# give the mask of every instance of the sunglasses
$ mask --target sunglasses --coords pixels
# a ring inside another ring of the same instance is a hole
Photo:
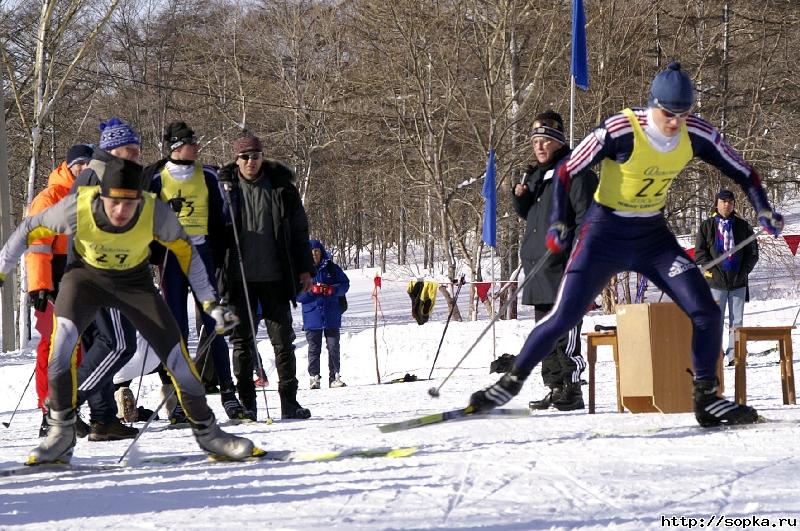
[[[680,113],[676,113],[667,109],[660,105],[658,107],[665,117],[665,118],[670,119],[675,118],[684,119],[688,117],[691,113],[691,109]]]
[[[243,160],[246,161],[252,160],[257,161],[261,159],[263,154],[259,153],[243,153],[245,154],[240,154],[238,157]]]
[[[538,119],[533,124],[533,129],[541,128],[542,127],[546,127],[554,129],[560,129],[561,125],[557,121],[549,119]]]

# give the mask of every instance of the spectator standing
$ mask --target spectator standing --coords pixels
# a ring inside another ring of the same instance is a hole
[[[320,359],[322,346],[322,339],[324,334],[328,356],[328,381],[331,388],[344,387],[345,383],[340,379],[340,331],[343,311],[341,301],[349,289],[349,279],[341,268],[333,262],[332,258],[319,240],[310,240],[312,257],[317,271],[310,290],[299,295],[298,300],[302,305],[303,328],[305,332],[308,345],[308,370],[310,377],[310,389],[319,389],[321,381]]]
[[[749,297],[748,278],[759,258],[758,244],[754,239],[752,242],[715,266],[706,271],[704,275],[710,286],[712,295],[719,305],[722,316],[723,330],[727,319],[729,331],[728,345],[725,354],[728,366],[734,364],[734,329],[743,325],[744,306]],[[753,230],[749,223],[738,215],[735,209],[735,197],[732,191],[723,188],[716,196],[715,208],[710,217],[702,222],[696,235],[695,254],[695,261],[702,266],[710,262],[753,235]]]
[[[239,138],[232,144],[236,161],[220,168],[219,179],[230,191],[230,216],[237,229],[238,248],[234,245],[235,233],[227,239],[231,242],[225,266],[227,296],[233,311],[243,318],[231,335],[233,350],[233,367],[240,399],[252,418],[258,416],[254,381],[255,333],[257,322],[249,322],[249,315],[256,316],[259,303],[275,355],[282,418],[307,420],[312,414],[297,402],[296,360],[290,303],[295,304],[298,293],[309,290],[314,267],[309,246],[308,221],[299,192],[295,186],[293,172],[281,162],[263,159],[263,143],[257,136],[247,135]],[[240,271],[240,260],[244,271],[244,279]],[[248,313],[247,300],[251,303]]]
[[[513,204],[518,216],[526,220],[526,228],[520,252],[526,276],[547,251],[545,239],[549,227],[553,201],[553,178],[556,165],[571,153],[565,142],[562,116],[553,111],[547,111],[536,116],[533,123],[532,149],[537,165],[528,166],[519,183],[515,184],[513,192]],[[544,398],[530,402],[530,408],[542,410],[552,407],[562,411],[584,409],[584,403],[581,388],[581,372],[587,366],[581,354],[580,327],[581,321],[565,335],[558,339],[553,350],[544,357],[541,364],[542,381],[550,390]],[[527,281],[522,297],[522,303],[534,306],[535,321],[539,322],[552,308],[567,263],[569,252],[549,256],[546,263],[532,279]],[[590,206],[598,182],[595,173],[587,168],[575,175],[570,190],[566,207],[567,224],[571,227],[579,226]]]

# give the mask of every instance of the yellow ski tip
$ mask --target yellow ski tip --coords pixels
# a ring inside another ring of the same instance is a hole
[[[416,453],[418,449],[417,447],[409,447],[407,448],[399,448],[390,450],[386,455],[386,457],[395,458],[407,457],[412,455]]]
[[[267,451],[260,448],[254,446],[252,450],[251,457],[262,457],[266,455]]]

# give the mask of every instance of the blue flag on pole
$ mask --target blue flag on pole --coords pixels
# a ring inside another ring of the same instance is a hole
[[[573,9],[572,16],[572,44],[571,67],[571,75],[574,77],[576,86],[584,90],[588,90],[589,84],[587,49],[585,27],[586,23],[583,5],[583,0],[573,0],[572,5]]]
[[[490,148],[486,167],[484,185],[483,183],[482,195],[485,199],[485,205],[482,236],[483,241],[490,246],[496,248],[496,194],[495,171],[495,153],[493,148]]]

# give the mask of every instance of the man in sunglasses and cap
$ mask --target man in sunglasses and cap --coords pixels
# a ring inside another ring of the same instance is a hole
[[[219,178],[228,191],[230,216],[238,231],[229,236],[230,247],[225,270],[227,281],[227,298],[232,308],[242,319],[231,335],[233,350],[233,367],[240,399],[252,418],[256,417],[256,396],[253,378],[256,355],[254,340],[257,322],[248,322],[248,316],[256,317],[259,304],[275,355],[282,419],[308,419],[312,413],[297,402],[296,360],[290,303],[295,304],[298,292],[310,290],[314,269],[309,241],[308,221],[299,192],[294,184],[294,173],[282,163],[264,158],[262,141],[257,137],[247,134],[234,141],[233,150],[236,160],[220,169]],[[248,313],[247,300],[251,304]]]
[[[757,172],[726,143],[716,128],[691,112],[694,102],[694,88],[691,80],[678,63],[673,63],[653,78],[647,108],[627,109],[607,119],[579,144],[568,159],[556,169],[553,212],[545,244],[554,253],[562,253],[572,240],[566,215],[566,207],[574,176],[595,163],[601,163],[600,179],[592,206],[582,224],[552,311],[536,325],[516,358],[514,367],[493,385],[472,395],[469,402],[477,412],[503,405],[517,394],[531,371],[552,349],[557,340],[581,320],[585,310],[614,274],[628,270],[644,274],[673,299],[693,322],[692,357],[694,369],[694,413],[700,426],[753,423],[758,421],[757,410],[719,397],[716,367],[721,347],[721,313],[702,274],[671,233],[663,214],[670,185],[692,158],[698,157],[718,168],[741,187],[749,199],[764,230],[777,237],[783,227],[783,217],[772,209]]]
[[[168,247],[178,258],[205,310],[214,318],[216,330],[221,333],[235,324],[238,319],[223,305],[218,304],[216,290],[209,283],[203,263],[173,211],[152,194],[142,192],[142,166],[128,160],[113,158],[106,162],[100,186],[85,186],[39,214],[24,220],[0,252],[0,283],[14,267],[31,240],[51,234],[68,234],[73,238],[74,260],[63,276],[54,311],[54,330],[49,360],[48,434],[30,454],[27,465],[70,462],[76,439],[76,409],[78,398],[77,341],[101,307],[118,309],[140,331],[169,372],[200,447],[209,454],[230,459],[245,459],[261,452],[248,440],[225,433],[218,427],[213,413],[205,401],[204,389],[192,364],[179,330],[166,304],[154,287],[148,264],[150,242],[156,241]]]

